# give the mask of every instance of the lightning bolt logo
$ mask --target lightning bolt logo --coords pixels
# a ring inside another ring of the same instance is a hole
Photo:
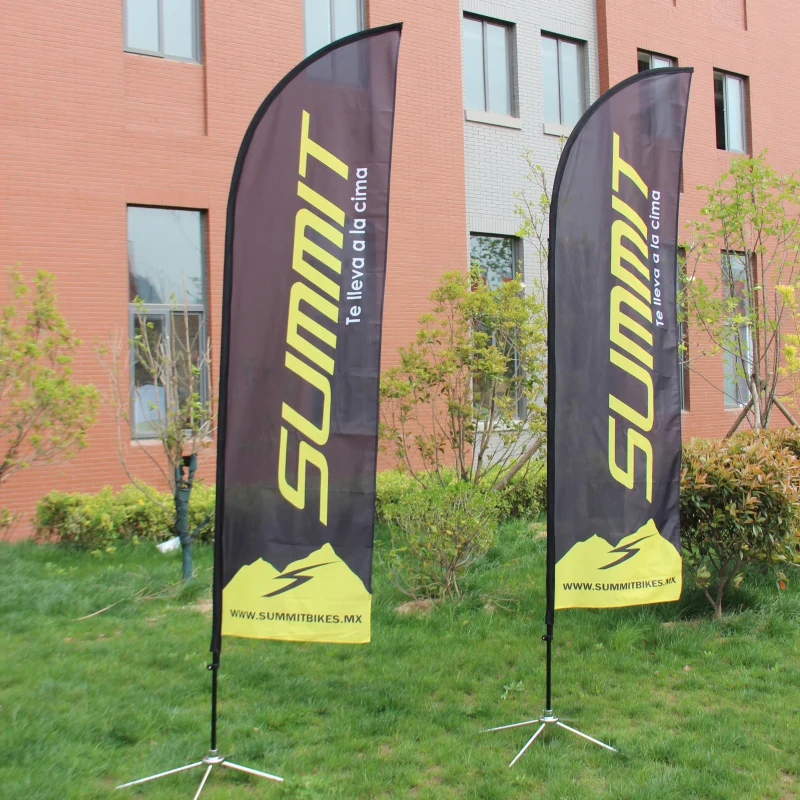
[[[303,575],[304,572],[334,563],[335,562],[326,562],[292,570],[275,576],[274,580],[291,580],[293,582],[262,597],[268,598],[276,596],[291,590],[313,579],[314,575]]]
[[[618,547],[611,550],[610,553],[623,553],[622,557],[615,561],[600,568],[603,570],[614,567],[630,559],[640,551],[640,548],[636,548],[633,546],[655,534],[651,534],[640,538],[623,546]]]

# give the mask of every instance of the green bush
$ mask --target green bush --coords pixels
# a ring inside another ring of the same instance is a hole
[[[502,501],[497,493],[485,492],[469,482],[454,480],[444,484],[434,483],[426,487],[415,485],[394,505],[391,516],[392,545],[390,559],[392,573],[399,588],[405,593],[415,598],[440,598],[460,596],[462,589],[459,582],[478,558],[485,554],[495,539]]]
[[[726,590],[741,583],[745,565],[757,565],[776,574],[781,582],[787,579],[781,568],[791,563],[800,564],[800,542],[798,538],[800,462],[790,450],[775,445],[773,434],[740,433],[724,441],[693,440],[684,446],[681,476],[680,516],[685,565],[695,570],[695,579],[714,609],[716,618],[721,617],[723,600]]]
[[[86,494],[51,492],[38,503],[34,519],[35,532],[38,539],[69,544],[82,549],[102,549],[121,541],[163,541],[173,536],[174,514],[174,502],[171,495],[148,489],[146,494],[135,486],[127,486],[115,493],[108,486],[95,494]],[[210,514],[212,519],[197,535],[197,541],[212,541],[215,488],[197,484],[192,490],[189,509],[189,530],[194,530]],[[157,498],[160,504],[150,498]]]
[[[510,481],[507,489],[503,492],[504,510],[504,517],[512,519],[535,519],[546,512],[547,502],[547,484],[545,463],[541,461],[530,465],[527,470],[523,470]]]
[[[410,474],[397,470],[387,470],[376,473],[376,494],[375,513],[377,521],[384,523],[388,523],[397,505],[414,486],[416,481]]]

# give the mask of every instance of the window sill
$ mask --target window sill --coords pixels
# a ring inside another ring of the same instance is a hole
[[[543,123],[543,134],[560,137],[568,137],[573,130],[574,126],[563,125],[558,123]]]
[[[474,109],[465,109],[464,115],[466,120],[473,122],[519,130],[523,127],[520,119],[509,115],[501,114]]]
[[[124,52],[127,54],[150,57],[159,59],[162,61],[173,61],[181,63],[198,64],[202,63],[199,59],[195,58],[168,55],[157,51],[152,51],[129,48],[125,48]]]

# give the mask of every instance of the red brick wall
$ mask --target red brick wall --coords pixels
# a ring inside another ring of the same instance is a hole
[[[713,85],[713,69],[719,69],[749,77],[749,150],[754,154],[768,148],[768,160],[779,172],[790,172],[797,168],[800,149],[795,133],[800,125],[800,89],[793,77],[800,60],[796,52],[796,36],[800,26],[800,5],[784,0],[652,0],[597,0],[601,86],[603,90],[637,71],[637,48],[674,57],[680,66],[694,66],[684,160],[684,193],[681,197],[681,223],[698,216],[706,194],[694,187],[713,184],[729,166],[732,154],[716,149]],[[699,374],[690,374],[690,412],[683,414],[684,436],[723,436],[739,412],[725,408],[721,388],[723,370],[722,357],[718,355],[693,364]],[[703,344],[697,331],[690,331],[690,354],[701,352]],[[786,424],[776,409],[773,413],[774,425]]]
[[[227,193],[237,149],[251,116],[274,84],[303,57],[301,3],[206,0],[203,4],[203,64],[191,64],[123,53],[122,2],[100,3],[76,0],[53,3],[0,1],[0,84],[3,88],[0,118],[0,266],[17,266],[28,277],[41,268],[56,274],[59,308],[84,342],[75,373],[108,394],[109,383],[96,352],[115,335],[127,339],[128,312],[126,246],[126,205],[132,203],[207,209],[208,309],[213,348],[218,346]],[[391,364],[398,345],[409,340],[439,274],[466,264],[463,131],[460,66],[460,12],[457,3],[440,0],[370,0],[368,12],[369,26],[404,20],[395,128],[383,364]],[[89,437],[89,445],[74,461],[22,471],[2,487],[0,504],[21,514],[14,532],[25,535],[35,502],[49,490],[90,491],[127,482],[117,454],[117,431],[110,405],[104,404]],[[158,470],[124,430],[122,448],[131,472],[159,486]],[[213,447],[201,461],[200,473],[208,483],[214,480]],[[8,299],[6,282],[0,280],[0,303]],[[158,457],[158,442],[144,447]]]

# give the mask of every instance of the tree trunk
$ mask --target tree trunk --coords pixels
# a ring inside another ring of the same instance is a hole
[[[176,512],[175,533],[179,536],[182,550],[182,580],[189,581],[193,576],[192,537],[189,530],[188,512],[190,495],[192,489],[194,473],[196,469],[196,454],[184,457],[182,465],[175,469],[175,479],[176,487],[174,495],[175,508]],[[185,469],[189,475],[183,474]]]

